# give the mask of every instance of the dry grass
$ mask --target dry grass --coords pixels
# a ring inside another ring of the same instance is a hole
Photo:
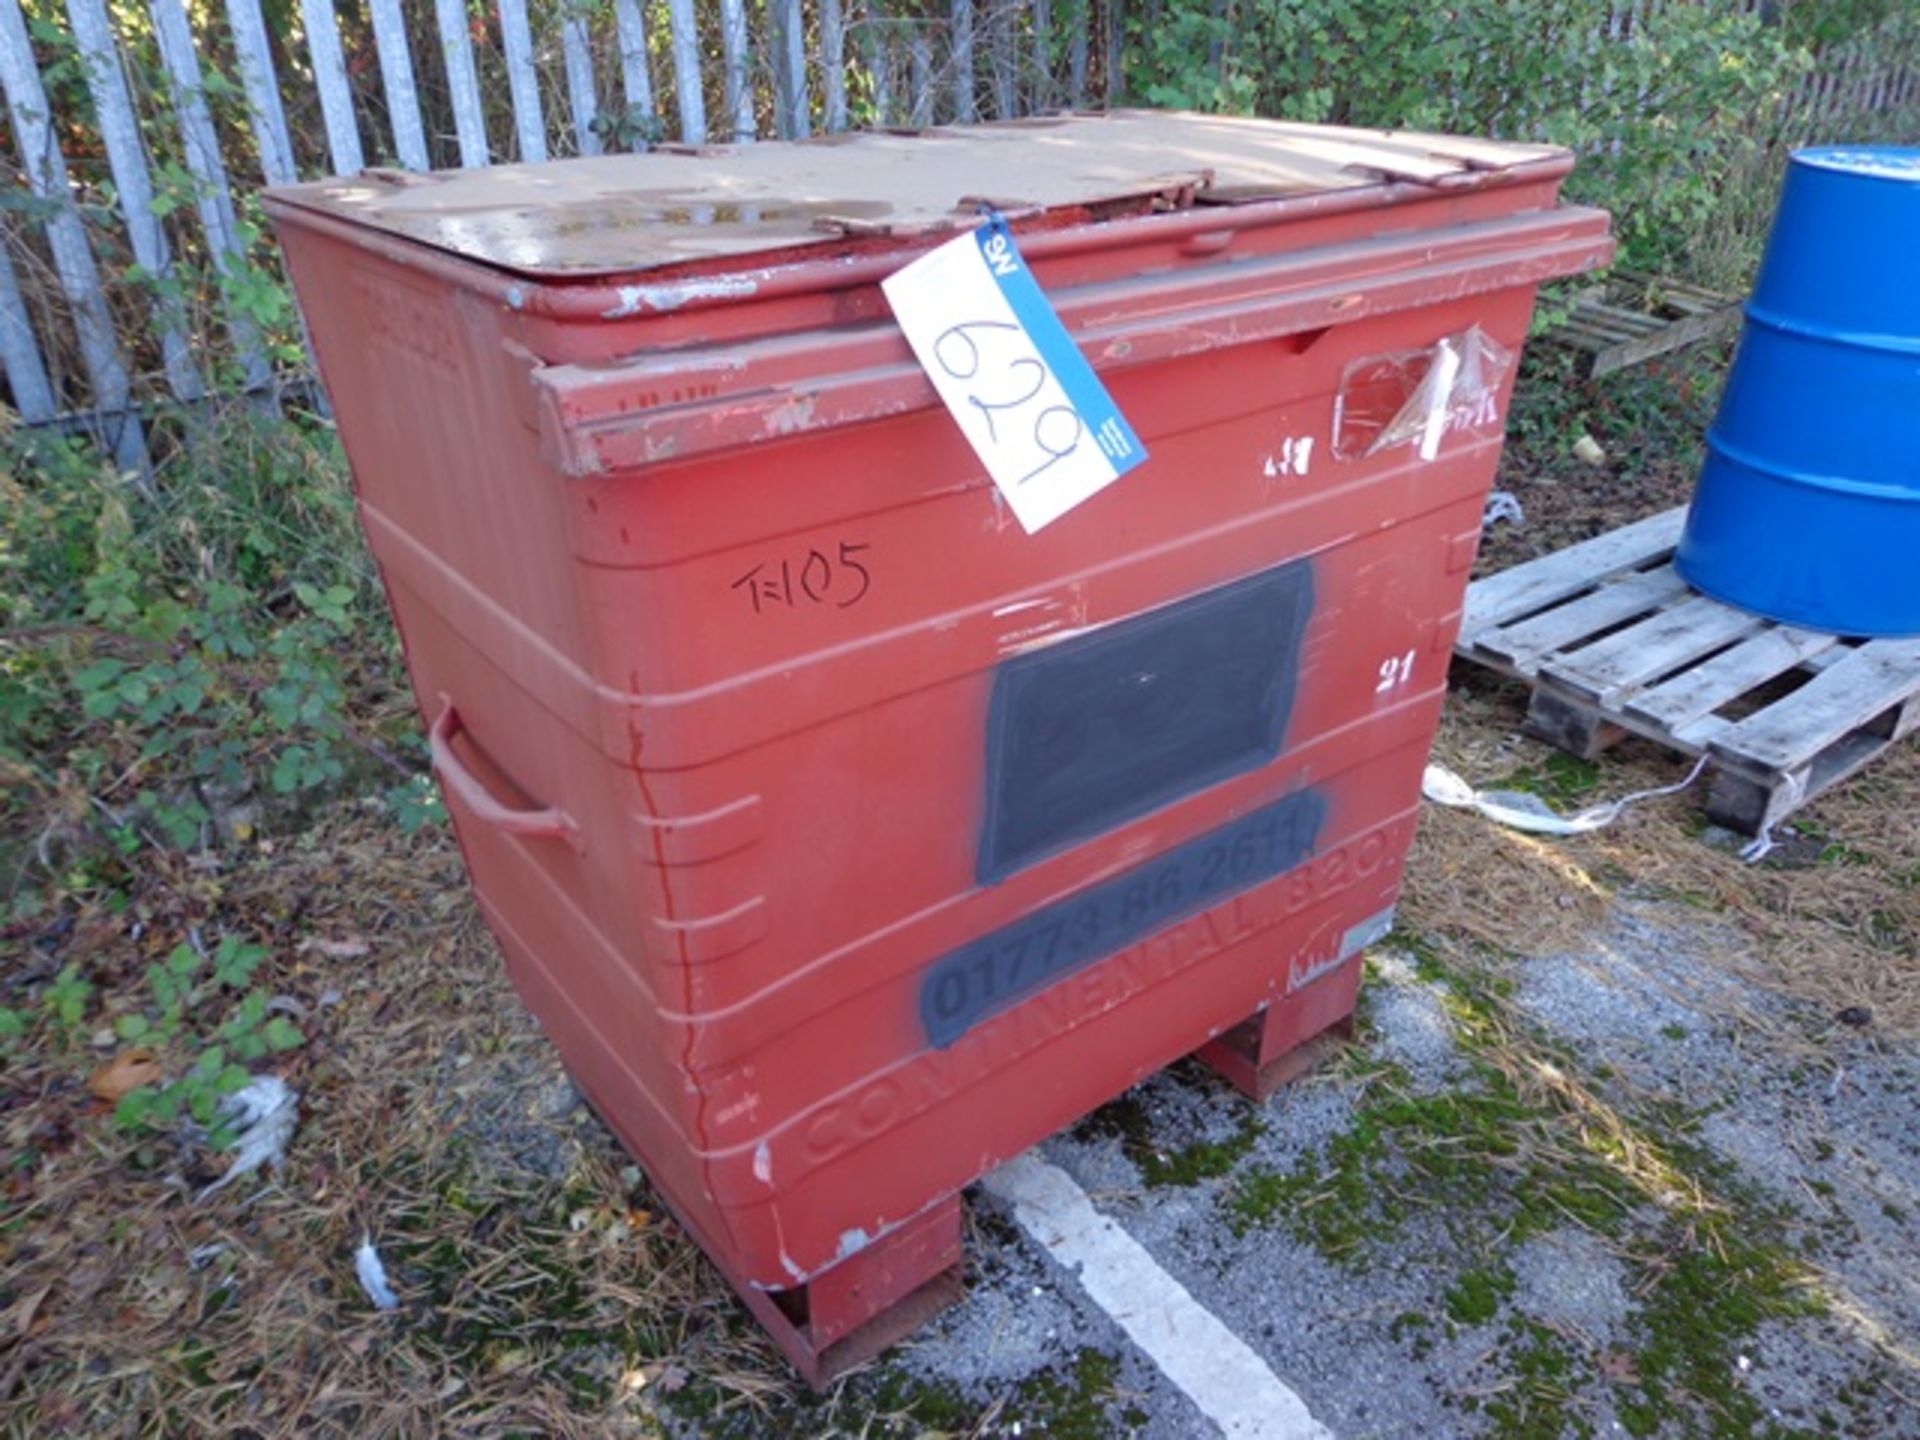
[[[44,1027],[11,1057],[4,1076],[7,1217],[0,1244],[0,1429],[14,1436],[656,1434],[647,1388],[698,1392],[703,1409],[749,1407],[786,1392],[785,1374],[711,1269],[651,1198],[642,1179],[563,1086],[556,1058],[513,999],[470,903],[455,848],[444,834],[403,841],[384,823],[338,820],[269,854],[254,852],[226,870],[159,874],[127,915],[85,917],[63,951],[101,979],[167,946],[187,924],[242,927],[274,947],[273,988],[303,1005],[309,1042],[279,1068],[301,1093],[302,1119],[283,1172],[197,1201],[214,1168],[203,1149],[178,1136],[139,1145],[118,1133],[84,1087],[98,1014],[71,1036]],[[403,1303],[393,1314],[376,1312],[357,1285],[351,1252],[371,1232]]]
[[[1616,899],[1641,899],[1684,904],[1708,922],[1688,929],[1713,963],[1767,988],[1801,999],[1830,1015],[1855,1006],[1870,1008],[1876,1029],[1906,1037],[1920,1032],[1920,745],[1898,745],[1865,771],[1790,819],[1793,836],[1762,864],[1743,863],[1731,846],[1702,837],[1701,789],[1638,806],[1610,829],[1568,839],[1542,839],[1502,829],[1472,813],[1427,807],[1408,867],[1403,917],[1415,929],[1471,938],[1502,950],[1539,953],[1580,949]],[[1517,735],[1525,697],[1517,687],[1471,676],[1449,699],[1435,756],[1480,786],[1539,769],[1553,751]],[[1575,806],[1682,779],[1688,766],[1679,756],[1639,742],[1625,742],[1600,761],[1590,794],[1564,803]]]

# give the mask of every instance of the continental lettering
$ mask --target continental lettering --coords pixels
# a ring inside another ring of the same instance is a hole
[[[1162,930],[1077,973],[1073,985],[1060,985],[1060,1005],[1021,1004],[985,1020],[946,1048],[930,1048],[853,1095],[821,1109],[804,1125],[802,1147],[805,1163],[818,1164],[870,1140],[965,1091],[1084,1022],[1178,976],[1186,970],[1373,876],[1404,849],[1413,821],[1403,818],[1325,853],[1263,890],[1235,894],[1226,902]],[[1290,990],[1311,979],[1290,975]]]

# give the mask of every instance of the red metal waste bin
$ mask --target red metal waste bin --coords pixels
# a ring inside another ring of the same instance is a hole
[[[476,892],[515,982],[592,1101],[795,1363],[815,1383],[905,1331],[956,1293],[961,1187],[1176,1057],[1198,1050],[1258,1093],[1304,1042],[1351,1015],[1362,948],[1388,926],[1519,350],[1538,282],[1596,266],[1611,251],[1603,213],[1555,205],[1571,157],[1558,149],[1182,115],[1128,113],[422,175],[378,171],[269,193]],[[1035,535],[1018,527],[914,361],[877,282],[964,226],[985,201],[1009,215],[1032,270],[1150,452],[1146,463]]]

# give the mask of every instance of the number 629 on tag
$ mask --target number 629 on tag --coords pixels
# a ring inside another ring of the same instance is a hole
[[[994,215],[982,228],[940,246],[884,280],[881,287],[911,347],[942,400],[1026,532],[1036,532],[1146,459],[1144,448],[1064,328],[1023,260],[1003,220]]]

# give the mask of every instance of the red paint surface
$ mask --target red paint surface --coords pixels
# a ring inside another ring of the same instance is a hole
[[[592,1099],[739,1286],[785,1289],[937,1207],[979,1174],[1266,1006],[1270,1034],[1307,1038],[1350,1012],[1355,963],[1337,964],[1342,936],[1394,902],[1502,423],[1447,434],[1430,464],[1409,449],[1343,462],[1329,444],[1335,382],[1350,360],[1434,343],[1473,324],[1518,351],[1539,281],[1599,264],[1610,251],[1604,214],[1552,207],[1564,164],[1552,161],[1465,190],[1383,186],[1377,206],[1278,201],[1052,230],[1027,246],[1033,268],[1150,451],[1149,463],[1034,537],[1015,524],[913,363],[874,282],[910,254],[821,256],[754,271],[756,296],[625,315],[617,286],[522,280],[284,205],[273,205],[427,720],[456,707],[442,744],[496,802],[483,812],[447,795],[475,887],[519,989]],[[1316,588],[1287,741],[1278,759],[980,888],[976,882],[988,691],[1001,658],[1305,555]],[[915,1011],[920,974],[948,950],[1308,784],[1331,801],[1316,858],[1058,982],[939,1052],[927,1049]],[[845,1328],[952,1258],[947,1219],[853,1280],[830,1328]],[[1315,439],[1307,474],[1267,474],[1287,439]],[[502,827],[500,808],[562,812],[564,824]],[[764,588],[785,570],[793,603]]]

